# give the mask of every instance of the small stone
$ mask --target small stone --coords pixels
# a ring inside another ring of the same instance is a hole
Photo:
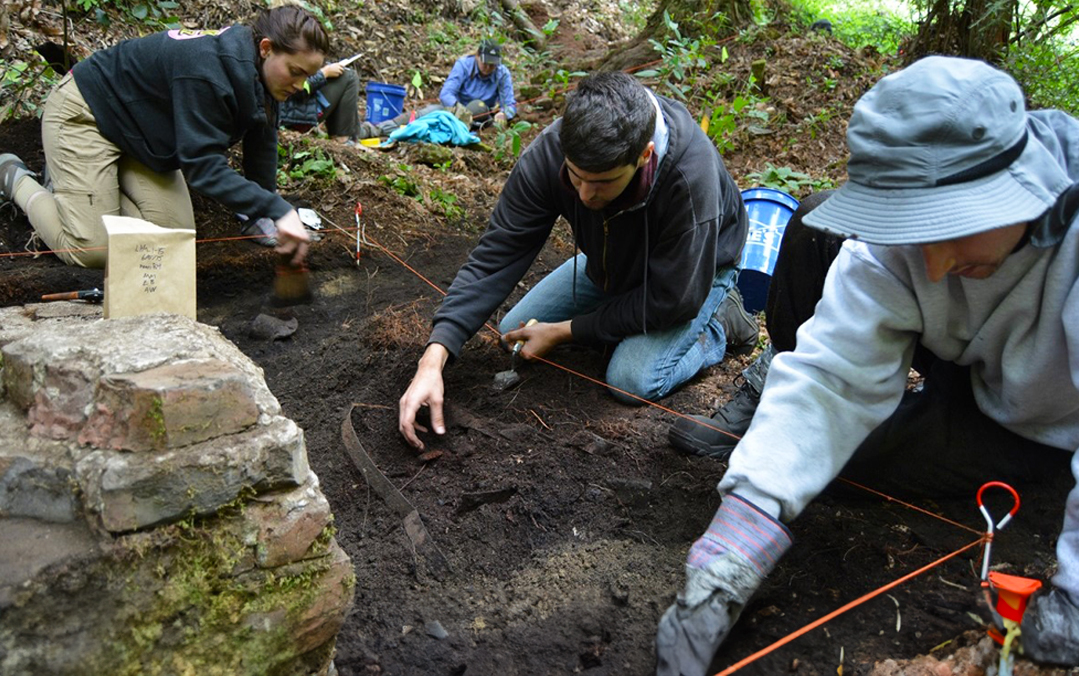
[[[298,327],[298,319],[294,317],[285,319],[264,314],[259,314],[249,327],[249,335],[252,339],[271,341],[289,337],[295,333]]]
[[[438,640],[443,640],[448,638],[449,634],[442,626],[439,621],[433,620],[425,623],[425,630],[428,635]]]

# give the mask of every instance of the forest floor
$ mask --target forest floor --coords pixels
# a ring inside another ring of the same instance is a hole
[[[283,312],[269,307],[275,255],[247,241],[217,241],[238,234],[238,223],[224,208],[197,196],[199,321],[216,326],[264,369],[268,385],[306,434],[308,453],[335,514],[338,539],[357,567],[356,604],[338,639],[337,667],[342,675],[649,674],[654,668],[654,632],[659,617],[682,585],[685,551],[707,525],[719,501],[714,487],[726,468],[723,462],[680,455],[665,441],[672,414],[660,408],[621,406],[589,378],[602,379],[606,354],[569,345],[548,355],[558,366],[527,364],[517,389],[495,391],[492,378],[510,364],[489,330],[480,333],[446,372],[449,424],[444,438],[426,437],[430,453],[420,456],[398,436],[396,407],[426,342],[431,315],[455,274],[482,231],[513,161],[495,130],[484,130],[482,140],[496,152],[456,148],[431,166],[422,147],[403,145],[381,151],[308,139],[339,167],[336,178],[293,181],[284,192],[321,213],[325,227],[309,258],[315,299],[286,311],[299,322],[295,334],[281,339],[260,337],[250,330],[257,315]],[[956,551],[978,535],[869,493],[826,491],[791,526],[796,544],[753,599],[712,665],[719,671],[844,604]],[[729,58],[697,86],[731,100],[748,78],[751,61],[766,58],[768,95],[751,103],[761,115],[740,117],[723,155],[742,189],[755,185],[749,175],[772,166],[806,173],[821,185],[844,178],[844,125],[854,101],[890,63],[885,56],[850,51],[826,36],[800,34],[783,26],[724,43]],[[869,601],[738,671],[754,675],[984,674],[995,655],[982,638],[988,614],[979,585],[981,548],[975,548]],[[408,83],[412,69],[446,73],[457,55],[431,38],[451,22],[424,22],[408,8],[388,1],[333,18],[341,57],[363,50],[361,77]],[[30,225],[9,205],[0,208],[0,305],[35,303],[41,294],[102,286],[102,272],[64,267],[53,255],[26,256]],[[1066,481],[1030,497],[993,547],[995,569],[1045,580],[1052,574]],[[613,5],[575,0],[528,7],[537,24],[558,17],[550,59],[566,70],[580,68],[630,35]],[[341,425],[352,425],[370,457],[419,513],[450,569],[440,575],[413,551],[398,516],[370,489],[344,449]],[[734,394],[734,379],[751,358],[737,358],[708,369],[662,404],[687,415],[710,411]],[[0,123],[0,152],[17,152],[36,170],[43,162],[38,121],[32,117]],[[567,229],[561,226],[501,313],[573,251]],[[981,532],[986,528],[971,496],[917,504]],[[534,123],[526,142],[556,114],[544,98],[522,103],[522,117]],[[11,33],[28,44],[57,30],[45,11]],[[352,232],[357,201],[370,245],[356,259]],[[208,27],[224,23],[219,7],[190,3],[205,10],[188,21]],[[84,51],[116,40],[105,30],[83,37]],[[1020,660],[1016,674],[1064,674],[1062,670],[1037,669]],[[413,185],[418,195],[402,195],[396,178]],[[703,98],[689,98],[690,110],[704,114]],[[479,26],[463,24],[462,35],[476,37]],[[508,46],[509,66],[524,55]],[[301,140],[286,132],[285,145]]]

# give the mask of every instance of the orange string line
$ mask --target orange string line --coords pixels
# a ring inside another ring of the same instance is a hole
[[[45,249],[33,251],[0,253],[0,258],[7,258],[31,256],[35,257],[46,254],[69,253],[73,253],[93,251],[103,251],[107,250],[107,246],[101,246],[97,247],[73,248],[51,250],[53,249]],[[196,244],[211,243],[230,241],[250,240],[265,237],[265,235],[244,235],[224,237],[196,239]],[[354,228],[349,232],[355,232]]]
[[[767,647],[749,656],[729,667],[719,672],[714,676],[727,676],[773,651],[785,645],[851,609],[951,559],[966,551],[987,541],[987,536],[983,536],[958,550],[867,594],[854,600],[797,630]]]
[[[909,509],[934,517],[959,528],[977,534],[983,534],[984,531],[974,528],[965,525],[929,511],[925,509],[903,501],[871,488],[865,486],[840,476],[836,478],[850,485],[856,487],[883,498],[888,501],[897,503]]]
[[[593,383],[607,388],[639,402],[670,414],[690,421],[725,435],[737,442],[741,437],[702,421],[631,393],[557,363],[538,356],[533,356],[530,360],[540,362],[551,366]],[[443,291],[440,287],[403,261],[400,257],[391,252],[368,235],[370,243],[405,267],[427,284],[444,296],[448,293]],[[489,323],[483,325],[498,337],[503,337],[499,330]]]

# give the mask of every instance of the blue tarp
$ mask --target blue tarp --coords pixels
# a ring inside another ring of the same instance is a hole
[[[434,111],[415,120],[407,125],[392,132],[389,137],[390,141],[404,141],[459,145],[467,145],[481,142],[479,137],[469,131],[468,127],[452,114],[446,111]]]

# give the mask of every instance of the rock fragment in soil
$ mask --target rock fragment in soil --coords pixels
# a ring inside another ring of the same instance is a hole
[[[449,637],[448,633],[436,619],[425,623],[425,630],[428,635],[438,640],[443,640]]]
[[[272,341],[287,338],[294,334],[298,327],[298,321],[296,317],[291,317],[286,319],[265,314],[259,314],[253,321],[249,329],[249,336],[254,339]]]

